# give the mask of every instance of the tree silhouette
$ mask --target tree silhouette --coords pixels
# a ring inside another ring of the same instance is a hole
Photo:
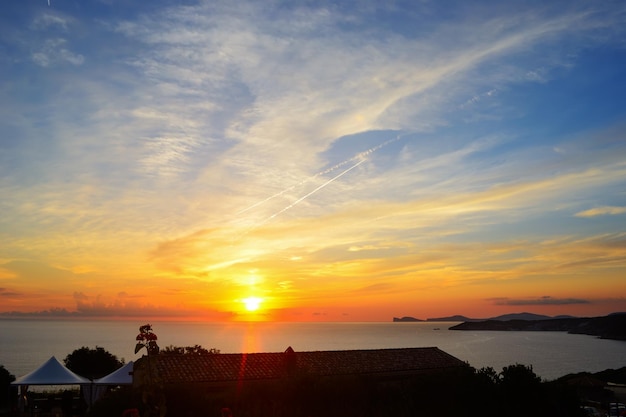
[[[96,379],[107,375],[124,365],[124,360],[120,360],[115,356],[101,347],[96,346],[95,350],[87,347],[83,347],[75,350],[64,359],[64,363],[68,369],[81,376],[91,379]]]
[[[533,415],[540,416],[545,409],[545,398],[541,378],[535,374],[531,366],[516,364],[504,367],[500,375],[499,389],[501,393],[502,409],[506,411],[505,415],[514,416],[512,417]]]
[[[8,395],[10,391],[10,386],[11,382],[15,381],[16,377],[12,374],[2,365],[0,365],[0,405],[4,406],[9,403],[9,397]]]

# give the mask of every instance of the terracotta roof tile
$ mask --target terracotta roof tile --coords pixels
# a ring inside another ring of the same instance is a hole
[[[373,374],[396,374],[467,366],[464,362],[435,347],[428,348],[415,348],[359,350],[295,352],[289,349],[285,352],[269,353],[190,355],[161,355],[150,357],[160,381],[164,383],[201,382],[219,382],[248,380],[275,379],[287,376],[290,370],[318,376]],[[140,371],[140,367],[136,367],[135,372]],[[143,362],[144,357],[139,362]]]

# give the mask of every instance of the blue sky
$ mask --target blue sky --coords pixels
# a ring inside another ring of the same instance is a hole
[[[247,296],[261,299],[263,319],[387,320],[393,315],[438,316],[449,314],[494,315],[527,306],[537,312],[599,315],[626,309],[626,142],[623,131],[626,126],[626,5],[620,1],[484,1],[330,2],[190,1],[27,1],[0,5],[0,240],[0,293],[4,313],[100,315],[186,315],[216,319],[250,317],[240,310]]]

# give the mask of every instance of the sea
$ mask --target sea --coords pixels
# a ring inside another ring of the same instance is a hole
[[[437,347],[476,368],[491,367],[498,372],[505,366],[520,364],[531,366],[534,372],[545,380],[552,380],[571,373],[594,372],[626,366],[626,341],[607,340],[585,335],[575,335],[561,332],[489,331],[468,331],[448,330],[455,322],[316,322],[312,323],[282,322],[192,322],[156,321],[150,323],[161,347],[202,345],[206,349],[214,348],[224,353],[283,352],[290,346],[296,351],[341,350],[422,347]],[[0,319],[0,364],[17,377],[28,374],[53,356],[61,361],[76,349],[101,347],[126,362],[140,358],[145,351],[135,354],[136,337],[143,322],[123,320],[54,320]]]

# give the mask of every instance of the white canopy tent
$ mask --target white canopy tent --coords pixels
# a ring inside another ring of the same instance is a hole
[[[20,386],[21,407],[25,406],[23,402],[29,386],[36,386],[47,385],[51,386],[64,385],[77,385],[81,386],[85,399],[90,406],[92,404],[104,394],[109,386],[132,385],[132,379],[133,361],[131,361],[120,368],[101,378],[92,381],[76,374],[67,368],[53,356],[49,360],[33,371],[13,381],[10,385]]]
[[[133,380],[132,376],[133,366],[135,362],[131,361],[126,364],[120,368],[114,371],[108,375],[101,378],[95,380],[94,385],[109,386],[128,385],[132,385]]]
[[[51,358],[35,370],[17,379],[10,384],[13,385],[24,386],[39,385],[83,385],[92,383],[89,380],[76,374],[68,369],[53,356]]]
[[[83,386],[83,390],[85,391],[85,397],[89,399],[89,404],[91,405],[101,398],[106,392],[109,387],[125,385],[132,385],[132,381],[133,361],[131,361],[122,367],[103,377],[95,380],[93,382],[90,386]]]
[[[51,386],[64,385],[74,385],[87,386],[92,383],[87,379],[76,374],[67,368],[53,356],[49,360],[33,371],[16,379],[10,385],[20,386],[20,408],[23,412],[26,405],[26,397],[29,386],[38,386],[47,385]]]

